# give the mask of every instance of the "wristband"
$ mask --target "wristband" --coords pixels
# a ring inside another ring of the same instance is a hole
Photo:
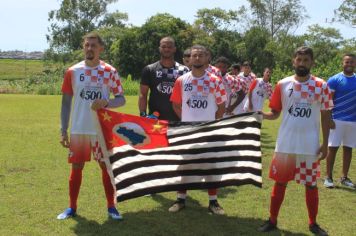
[[[146,117],[147,115],[145,111],[141,111],[139,115],[142,117]]]

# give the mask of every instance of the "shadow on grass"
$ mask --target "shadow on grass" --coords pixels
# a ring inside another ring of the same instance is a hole
[[[187,207],[183,210],[177,213],[169,213],[167,209],[172,204],[171,200],[159,195],[154,195],[152,198],[160,203],[160,206],[155,209],[149,211],[141,210],[137,212],[130,212],[123,214],[125,220],[119,221],[108,220],[101,224],[95,221],[89,220],[79,215],[73,219],[78,223],[72,229],[76,235],[267,235],[256,230],[264,221],[260,219],[248,218],[242,218],[234,216],[218,216],[209,214],[207,208],[200,205],[197,201],[190,198],[187,201]],[[271,232],[269,235],[306,235],[304,234],[298,234],[283,230]]]

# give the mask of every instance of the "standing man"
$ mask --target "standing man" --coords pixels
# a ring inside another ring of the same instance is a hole
[[[221,118],[225,111],[226,93],[221,79],[205,70],[205,66],[208,62],[208,53],[206,48],[200,45],[196,45],[191,48],[191,56],[190,61],[192,65],[192,71],[178,78],[174,86],[171,100],[173,104],[173,108],[179,118],[183,121],[210,121]],[[208,189],[209,199],[209,210],[214,214],[224,215],[224,211],[217,201],[217,189]],[[169,212],[177,212],[185,207],[186,191],[178,191],[177,201],[169,208]]]
[[[159,53],[160,51],[160,60],[147,66],[143,70],[140,85],[140,90],[138,104],[141,117],[142,116],[146,116],[147,103],[148,104],[149,114],[155,112],[159,112],[159,119],[173,121],[180,120],[173,110],[172,105],[169,99],[171,95],[175,80],[180,76],[189,71],[187,67],[175,62],[174,57],[176,50],[175,42],[173,38],[169,37],[165,37],[160,40]],[[147,102],[148,92],[150,91],[148,102]]]
[[[231,115],[232,110],[229,110],[229,105],[233,97],[238,97],[236,98],[241,100],[237,101],[237,103],[241,102],[244,96],[243,95],[245,94],[244,90],[243,81],[237,76],[235,77],[227,73],[228,67],[229,69],[230,64],[229,60],[225,57],[219,57],[215,62],[215,66],[221,73],[223,83],[225,88],[227,100],[226,105],[226,115]]]
[[[262,113],[265,119],[273,120],[279,117],[280,113],[284,113],[279,131],[274,154],[270,167],[269,177],[275,181],[271,194],[270,209],[270,217],[258,230],[262,232],[267,232],[277,229],[277,219],[280,207],[284,199],[287,183],[294,179],[298,183],[305,185],[305,196],[309,219],[309,230],[316,235],[328,235],[316,222],[319,201],[317,183],[319,161],[325,158],[327,154],[327,141],[329,133],[330,115],[330,109],[333,105],[330,93],[327,85],[325,81],[310,74],[310,70],[314,62],[313,57],[313,52],[311,48],[302,46],[294,52],[293,65],[295,71],[295,75],[283,79],[279,81],[275,88],[270,104],[271,111],[267,113]],[[321,120],[323,143],[319,147],[320,117]]]
[[[270,82],[269,83],[272,72],[270,68],[266,67],[263,74],[263,78],[258,78],[252,82],[252,83],[249,89],[248,95],[248,99],[245,105],[244,110],[249,112],[256,111],[262,111],[265,99],[270,99],[270,98],[272,94],[272,86]]]
[[[252,83],[256,78],[255,74],[252,73],[250,64],[248,61],[245,61],[242,67],[242,71],[237,77],[241,82],[243,88],[243,92],[239,94],[235,94],[232,97],[231,101],[229,101],[228,112],[232,113],[233,114],[240,114],[245,112],[244,107],[247,101],[247,96],[246,96]]]
[[[348,172],[350,167],[352,155],[352,148],[356,148],[356,76],[354,72],[356,63],[355,54],[345,54],[342,61],[343,71],[333,76],[327,81],[330,88],[334,103],[334,107],[332,113],[333,120],[331,124],[331,128],[328,146],[327,169],[327,176],[324,183],[324,186],[330,188],[334,187],[333,178],[332,173],[336,155],[339,147],[341,144],[343,147],[343,157],[342,176],[340,180],[341,184],[348,187],[355,188],[355,184],[348,178]]]
[[[120,78],[116,69],[110,65],[100,60],[100,55],[104,49],[104,43],[100,36],[96,33],[89,33],[83,37],[83,48],[85,60],[74,65],[66,71],[62,87],[61,130],[61,143],[65,148],[69,148],[69,154],[68,161],[72,166],[71,173],[69,179],[69,207],[62,213],[57,216],[57,219],[62,220],[76,215],[78,197],[82,179],[82,171],[86,162],[90,161],[92,151],[102,170],[102,180],[106,196],[108,216],[113,219],[118,220],[123,219],[115,207],[114,190],[104,162],[101,149],[98,143],[96,131],[92,120],[91,109],[96,110],[103,108],[116,108],[125,104],[125,97],[124,99]],[[71,122],[70,141],[67,132],[71,116]],[[110,91],[111,91],[115,97],[110,99]],[[74,101],[72,112],[71,111],[72,97]]]

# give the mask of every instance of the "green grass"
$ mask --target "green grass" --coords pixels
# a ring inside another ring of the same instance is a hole
[[[29,76],[34,74],[41,73],[44,69],[44,62],[41,60],[29,60],[7,59],[0,59],[0,80],[16,80],[28,78]]]
[[[170,214],[166,211],[175,198],[175,193],[158,194],[153,197],[143,197],[119,203],[118,207],[125,219],[121,222],[114,222],[107,219],[106,212],[106,204],[98,165],[94,161],[86,164],[78,205],[78,217],[63,221],[56,220],[56,216],[68,206],[68,178],[70,167],[67,162],[67,151],[59,145],[59,126],[60,96],[8,95],[0,95],[0,235],[259,235],[255,230],[268,216],[269,199],[272,183],[266,176],[277,133],[279,122],[264,121],[262,132],[263,166],[263,189],[250,186],[224,188],[219,191],[220,202],[227,212],[226,216],[209,215],[207,211],[207,191],[190,191],[186,209],[176,214]],[[330,190],[322,187],[320,181],[320,201],[318,221],[332,235],[355,235],[355,220],[356,192],[341,187]],[[307,212],[305,204],[303,187],[291,181],[287,190],[286,197],[280,213],[279,226],[281,230],[271,235],[310,235],[307,226]],[[127,97],[127,106],[117,110],[137,115],[137,96]],[[354,159],[351,167],[350,178],[356,181],[356,163]],[[335,176],[339,176],[341,159],[339,155],[336,161]],[[323,176],[326,163],[322,163]]]

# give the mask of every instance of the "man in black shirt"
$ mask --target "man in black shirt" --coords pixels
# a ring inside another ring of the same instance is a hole
[[[160,51],[160,60],[152,64],[146,66],[143,70],[140,85],[140,89],[138,105],[141,116],[146,116],[147,103],[148,103],[149,114],[155,112],[159,112],[159,119],[174,121],[180,120],[173,110],[170,98],[175,80],[180,76],[189,71],[187,67],[180,64],[174,60],[174,55],[176,51],[175,42],[173,38],[169,37],[165,37],[160,40],[159,53]],[[149,94],[149,98],[147,102],[148,92]]]

